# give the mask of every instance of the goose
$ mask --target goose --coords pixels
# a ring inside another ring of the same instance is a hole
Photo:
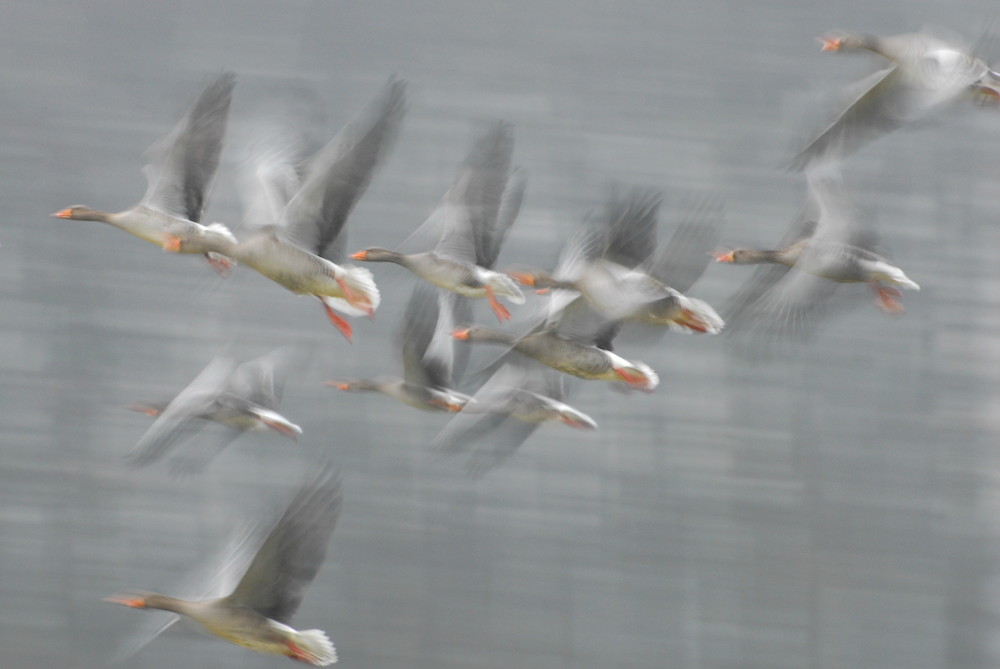
[[[217,250],[237,241],[230,230],[222,223],[201,224],[203,212],[219,164],[235,80],[235,74],[225,72],[209,84],[175,128],[151,147],[147,153],[149,162],[143,169],[148,182],[147,191],[138,204],[129,209],[115,213],[95,209],[85,205],[72,205],[52,215],[64,219],[98,221],[107,223],[172,252],[203,254],[217,272],[224,277],[230,271],[232,260]]]
[[[310,159],[300,166],[290,164],[289,157],[292,152],[287,146],[262,152],[257,158],[250,190],[254,193],[246,221],[249,232],[241,242],[226,246],[225,253],[296,294],[311,295],[319,299],[331,323],[350,341],[353,327],[335,311],[352,316],[372,315],[380,302],[380,294],[368,268],[344,266],[345,225],[350,214],[366,190],[379,163],[384,159],[395,139],[405,111],[405,82],[392,77],[371,105]]]
[[[450,420],[433,442],[440,451],[452,455],[472,450],[466,469],[473,476],[480,476],[503,463],[543,424],[549,422],[563,424],[579,430],[597,430],[597,423],[593,418],[565,402],[567,391],[566,376],[512,350],[490,367],[495,369],[473,398],[474,402],[468,404]]]
[[[587,227],[566,247],[555,274],[533,269],[508,272],[516,281],[543,291],[556,288],[578,292],[598,311],[609,319],[663,326],[682,332],[719,334],[725,323],[714,309],[704,301],[683,295],[702,274],[709,261],[709,252],[715,245],[722,217],[720,205],[705,200],[693,208],[667,244],[656,246],[655,231],[661,195],[655,190],[636,188],[623,194],[612,192],[596,226]],[[630,244],[634,249],[626,252],[624,244]]]
[[[325,467],[316,478],[303,485],[261,543],[235,588],[225,596],[211,599],[185,600],[153,592],[132,591],[106,597],[105,601],[133,608],[168,611],[186,617],[203,626],[208,632],[232,643],[260,653],[280,655],[315,666],[327,666],[337,662],[337,653],[326,633],[319,629],[297,630],[288,625],[300,603],[306,588],[313,579],[322,563],[340,512],[342,501],[339,480]],[[221,580],[227,580],[236,574],[223,574]],[[241,560],[230,560],[230,568]]]
[[[926,33],[879,36],[846,32],[820,37],[823,51],[840,52],[865,51],[879,55],[891,63],[891,67],[875,72],[846,90],[847,106],[816,138],[791,161],[790,168],[803,169],[816,162],[838,161],[855,152],[872,141],[909,123],[926,117],[943,107],[962,98],[996,102],[1000,96],[1000,75],[955,39],[945,39]]]
[[[862,228],[851,214],[842,192],[842,183],[838,171],[813,169],[807,173],[808,195],[806,203],[793,221],[790,231],[775,249],[740,248],[716,252],[716,261],[728,264],[759,264],[764,265],[732,299],[727,321],[735,332],[755,332],[766,338],[808,335],[826,312],[846,301],[838,298],[837,288],[843,284],[864,283],[874,291],[876,306],[889,314],[903,313],[900,289],[919,290],[919,286],[899,268],[874,250],[878,245],[878,238],[872,231]]]
[[[582,297],[577,297],[564,307],[555,307],[547,323],[538,325],[532,332],[522,336],[476,324],[458,328],[452,336],[463,341],[501,344],[558,371],[589,380],[624,381],[630,388],[651,392],[659,384],[659,376],[644,362],[628,360],[610,350],[612,341],[620,325],[597,314]]]
[[[352,255],[355,260],[371,262],[389,262],[401,265],[428,282],[468,298],[487,298],[499,321],[511,320],[510,311],[496,299],[499,294],[515,304],[523,304],[526,299],[514,280],[494,268],[502,244],[520,209],[525,186],[524,172],[510,168],[514,141],[509,124],[501,122],[492,126],[487,133],[476,141],[450,190],[424,225],[440,222],[443,230],[434,251],[407,254],[378,247],[367,248]]]
[[[428,411],[460,411],[472,398],[452,389],[455,357],[454,342],[450,335],[456,323],[455,309],[467,304],[454,294],[442,294],[434,287],[422,283],[415,286],[407,307],[399,333],[403,364],[403,378],[389,377],[326,382],[340,390],[356,392],[378,391],[408,405]]]
[[[278,412],[283,385],[278,372],[288,364],[289,353],[287,349],[277,349],[267,354],[240,364],[227,354],[216,356],[195,379],[169,402],[132,404],[132,409],[156,417],[155,421],[126,458],[132,467],[146,466],[161,458],[180,441],[188,437],[201,426],[199,421],[212,421],[228,427],[222,439],[212,447],[201,445],[187,448],[185,455],[176,457],[172,463],[175,474],[193,473],[203,468],[208,461],[245,431],[269,429],[296,441],[303,429]]]

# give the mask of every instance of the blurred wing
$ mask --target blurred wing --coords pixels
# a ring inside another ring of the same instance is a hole
[[[180,439],[187,436],[198,427],[195,422],[216,408],[216,401],[228,377],[234,368],[234,362],[226,356],[216,356],[194,380],[171,401],[139,441],[127,458],[131,466],[143,466],[157,459]]]
[[[556,333],[561,336],[585,345],[595,346],[605,350],[612,350],[612,342],[621,326],[620,322],[606,317],[590,306],[584,298],[578,297],[558,314],[555,321]]]
[[[472,453],[466,466],[467,473],[474,478],[480,478],[509,459],[538,428],[540,424],[524,422],[508,416],[492,430],[491,443],[478,448]]]
[[[446,373],[450,377],[450,360],[439,360],[435,362],[427,354],[438,328],[440,316],[438,290],[425,282],[419,282],[414,285],[399,332],[399,338],[403,361],[403,377],[406,382],[420,387],[435,386],[447,387],[448,378],[443,378]]]
[[[477,264],[483,267],[491,269],[495,266],[501,248],[511,227],[519,214],[526,187],[526,173],[520,169],[514,169],[502,197],[498,213],[493,226],[486,226],[480,238],[480,243],[477,252]]]
[[[199,223],[219,164],[235,80],[235,74],[225,73],[210,84],[175,128],[146,151],[147,164],[143,169],[149,186],[140,203],[155,210]]]
[[[806,173],[808,192],[806,206],[816,212],[815,220],[816,224],[812,238],[823,242],[831,241],[845,244],[856,229],[853,207],[846,197],[841,176],[838,169],[808,169]]]
[[[912,90],[901,83],[902,75],[899,68],[892,67],[874,73],[849,88],[844,96],[848,101],[846,108],[828,124],[818,136],[789,163],[790,169],[800,170],[815,162],[836,162],[852,154],[878,138],[895,130],[905,123],[912,107]]]
[[[171,474],[177,477],[184,477],[199,474],[230,444],[244,432],[228,426],[218,436],[215,441],[208,443],[201,439],[197,444],[187,443],[180,446],[179,450],[169,457],[168,464]]]
[[[738,335],[748,327],[756,328],[762,318],[766,319],[772,315],[786,314],[791,321],[798,321],[797,310],[788,311],[790,304],[798,303],[799,296],[812,294],[818,298],[835,289],[835,283],[799,272],[803,277],[792,277],[793,296],[776,296],[772,293],[777,290],[788,290],[781,284],[792,268],[784,265],[774,264],[764,264],[757,267],[746,282],[729,300],[724,316],[726,323],[726,332],[731,335]],[[821,214],[821,207],[815,190],[810,187],[805,202],[793,219],[786,233],[774,248],[784,248],[811,238],[816,232]]]
[[[272,410],[278,410],[284,388],[286,373],[292,357],[291,347],[281,347],[259,357],[240,364],[227,379],[225,390],[231,395]]]
[[[561,251],[552,275],[556,279],[562,281],[575,281],[581,277],[592,261],[601,259],[604,252],[606,240],[602,230],[596,226],[588,225],[583,225],[568,239]]]
[[[377,166],[385,157],[395,140],[405,111],[405,82],[393,78],[370,106],[343,128],[337,136],[314,156],[306,166],[302,188],[290,201],[284,212],[284,223],[289,240],[304,249],[338,263],[343,261],[346,240],[342,234],[347,218],[369,185]]]
[[[721,202],[707,198],[700,201],[689,211],[666,244],[661,244],[657,251],[648,261],[646,265],[649,274],[664,284],[683,293],[690,289],[703,274],[711,258],[710,254],[718,246],[720,232],[724,222],[724,212]]]
[[[339,515],[342,499],[339,480],[331,468],[325,468],[316,478],[303,486],[274,526],[257,552],[244,575],[229,598],[232,602],[244,605],[278,622],[288,623],[301,602],[305,589],[315,576],[325,557],[328,545]]]
[[[476,141],[459,171],[455,182],[444,197],[435,215],[442,224],[442,235],[435,249],[438,255],[462,262],[480,264],[485,248],[492,247],[502,200],[510,176],[513,139],[509,124],[501,122],[496,124],[483,136]],[[498,252],[501,236],[495,245]]]
[[[817,324],[827,312],[830,300],[842,285],[832,281],[801,272],[795,271],[782,276],[775,284],[752,300],[741,301],[740,308],[733,313],[732,320],[727,320],[727,332],[734,336],[749,336],[764,339],[807,339],[813,332]]]
[[[604,231],[605,239],[604,258],[631,269],[644,262],[656,247],[656,231],[659,207],[662,201],[662,195],[657,190],[635,187],[621,193],[616,189],[612,191],[605,205],[592,223]]]
[[[537,429],[537,425],[518,420],[511,416],[518,394],[526,381],[525,371],[528,367],[523,356],[515,352],[504,357],[504,362],[473,397],[473,401],[454,416],[434,440],[434,446],[447,454],[455,454],[474,449],[466,470],[473,476],[481,476],[507,459]]]
[[[466,366],[471,350],[468,346],[456,347],[452,334],[460,324],[468,322],[471,317],[471,308],[468,299],[451,292],[437,290],[438,306],[438,318],[434,333],[423,358],[424,366],[430,383],[439,387],[452,388],[456,386]]]
[[[301,146],[297,141],[284,138],[274,138],[265,143],[270,145],[259,147],[251,160],[246,163],[241,175],[241,189],[245,206],[243,222],[245,228],[256,231],[280,224],[286,206],[292,198],[301,189],[301,181],[296,166],[301,155]]]

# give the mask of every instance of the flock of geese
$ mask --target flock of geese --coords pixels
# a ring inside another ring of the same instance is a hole
[[[502,246],[523,205],[526,175],[513,165],[514,133],[509,123],[496,122],[474,142],[454,182],[420,230],[439,235],[433,249],[411,253],[371,247],[348,256],[343,233],[349,216],[393,145],[405,112],[406,83],[393,77],[373,101],[328,144],[304,160],[301,146],[287,141],[261,142],[249,171],[245,220],[235,235],[225,224],[202,222],[224,141],[236,76],[226,73],[211,81],[176,127],[151,148],[145,195],[136,206],[115,214],[76,204],[55,214],[59,218],[105,222],[174,253],[200,254],[223,276],[243,264],[297,294],[317,297],[332,325],[350,341],[353,332],[348,317],[372,316],[381,301],[371,270],[348,262],[395,263],[418,277],[398,334],[403,361],[402,376],[330,381],[344,391],[377,391],[418,409],[455,413],[435,443],[453,454],[471,450],[469,470],[480,474],[502,462],[543,422],[556,421],[577,429],[596,429],[597,421],[567,403],[567,376],[607,381],[624,392],[653,392],[660,379],[650,366],[612,351],[612,342],[623,326],[718,335],[722,332],[801,334],[841,283],[870,285],[877,305],[889,313],[901,313],[900,290],[920,287],[877,251],[875,236],[857,223],[843,197],[838,171],[843,160],[878,137],[964,97],[991,103],[1000,99],[1000,76],[955,41],[924,34],[883,37],[843,34],[823,38],[824,51],[866,50],[889,60],[890,66],[851,87],[849,105],[789,164],[807,173],[807,202],[776,249],[719,249],[723,207],[711,199],[692,201],[668,243],[657,244],[660,193],[648,188],[619,188],[568,240],[551,271],[521,265],[502,272],[495,267]],[[341,507],[339,478],[326,466],[299,490],[281,517],[245,553],[237,584],[223,597],[191,601],[136,590],[107,600],[135,608],[160,609],[190,617],[215,635],[247,648],[325,667],[337,661],[335,649],[322,630],[295,630],[288,624],[321,564]],[[242,363],[226,353],[216,357],[194,381],[168,402],[134,405],[156,419],[127,459],[140,467],[164,458],[208,420],[230,427],[223,443],[191,449],[171,461],[175,471],[194,473],[243,431],[261,428],[295,439],[303,430],[279,412],[283,371],[290,363],[290,349],[281,349]],[[687,295],[713,257],[719,263],[764,264],[734,297],[723,319],[708,303]],[[479,375],[482,383],[472,397],[454,389],[468,351],[461,342],[495,343],[506,351]],[[531,291],[545,296],[519,329],[500,329],[469,323],[470,299],[486,299],[500,324],[513,318],[501,299],[520,306]],[[495,441],[492,448],[471,449],[485,437]]]

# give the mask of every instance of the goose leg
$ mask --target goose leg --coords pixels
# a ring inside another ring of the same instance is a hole
[[[870,283],[877,296],[876,303],[885,313],[895,315],[902,314],[904,310],[903,306],[897,298],[901,298],[901,293],[898,289],[883,285],[876,280]]]
[[[637,373],[633,373],[621,368],[614,370],[617,376],[618,376],[631,388],[644,391],[645,392],[650,392],[648,379],[644,375]]]
[[[219,254],[211,252],[203,254],[211,266],[221,277],[226,278],[229,276],[233,264],[231,260]]]
[[[336,327],[347,340],[348,342],[352,342],[352,329],[350,325],[346,320],[335,313],[333,309],[320,298],[328,318],[332,324]]]
[[[696,313],[689,309],[682,309],[680,314],[676,320],[677,324],[699,333],[704,333],[708,332],[708,327],[704,321]]]
[[[509,310],[497,300],[492,287],[488,285],[486,285],[485,290],[491,306],[497,317],[499,322],[503,322],[506,320],[511,320],[511,316]]]
[[[353,306],[366,310],[369,317],[373,316],[374,309],[372,309],[370,302],[366,296],[360,295],[351,289],[344,279],[337,277],[336,281],[343,292],[346,301]]]
[[[181,251],[182,239],[175,235],[168,235],[170,234],[164,236],[162,244],[163,250],[176,253]]]

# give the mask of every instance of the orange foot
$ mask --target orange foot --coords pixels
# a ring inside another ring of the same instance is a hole
[[[625,369],[619,369],[615,369],[615,373],[627,384],[631,387],[635,388],[644,389],[647,384],[647,380],[643,375],[631,372]]]
[[[904,311],[903,307],[898,298],[901,298],[902,294],[898,289],[875,282],[870,283],[877,295],[875,304],[886,313],[892,315],[902,314]]]
[[[428,403],[445,411],[454,412],[462,411],[464,404],[453,403],[438,399],[430,399]]]
[[[533,286],[535,285],[535,279],[534,275],[524,272],[511,271],[506,273],[512,278],[522,285]]]
[[[309,664],[314,664],[316,659],[314,655],[296,645],[293,641],[286,641],[286,644],[289,651],[288,656],[292,659]]]
[[[581,429],[590,430],[594,429],[592,425],[575,419],[573,417],[566,415],[561,416],[561,421],[565,424],[569,426],[577,429]]]
[[[221,277],[226,278],[229,276],[233,264],[231,260],[223,256],[212,253],[206,253],[205,256],[211,266]]]
[[[341,278],[336,280],[344,295],[344,299],[351,305],[366,311],[369,317],[373,316],[374,310],[371,306],[370,300],[365,295],[360,295],[351,289],[344,279]]]
[[[347,340],[348,342],[352,342],[352,329],[349,323],[344,319],[335,313],[331,307],[324,302],[323,305],[328,318],[333,325],[338,329]]]
[[[296,432],[286,424],[268,420],[262,418],[261,422],[270,429],[272,429],[286,437],[296,441],[298,440],[298,433]]]
[[[181,238],[175,235],[165,235],[164,239],[162,243],[162,247],[165,251],[174,252],[180,252],[182,242]]]
[[[677,323],[695,332],[704,333],[708,332],[708,326],[699,316],[689,309],[682,309],[680,316],[676,320]]]
[[[1000,102],[1000,91],[990,86],[980,85],[975,90],[979,95],[977,99],[981,104],[990,104],[995,105]]]
[[[486,288],[486,293],[492,308],[500,322],[504,322],[506,320],[511,320],[511,315],[508,309],[499,302],[496,298],[492,287],[487,285]]]

